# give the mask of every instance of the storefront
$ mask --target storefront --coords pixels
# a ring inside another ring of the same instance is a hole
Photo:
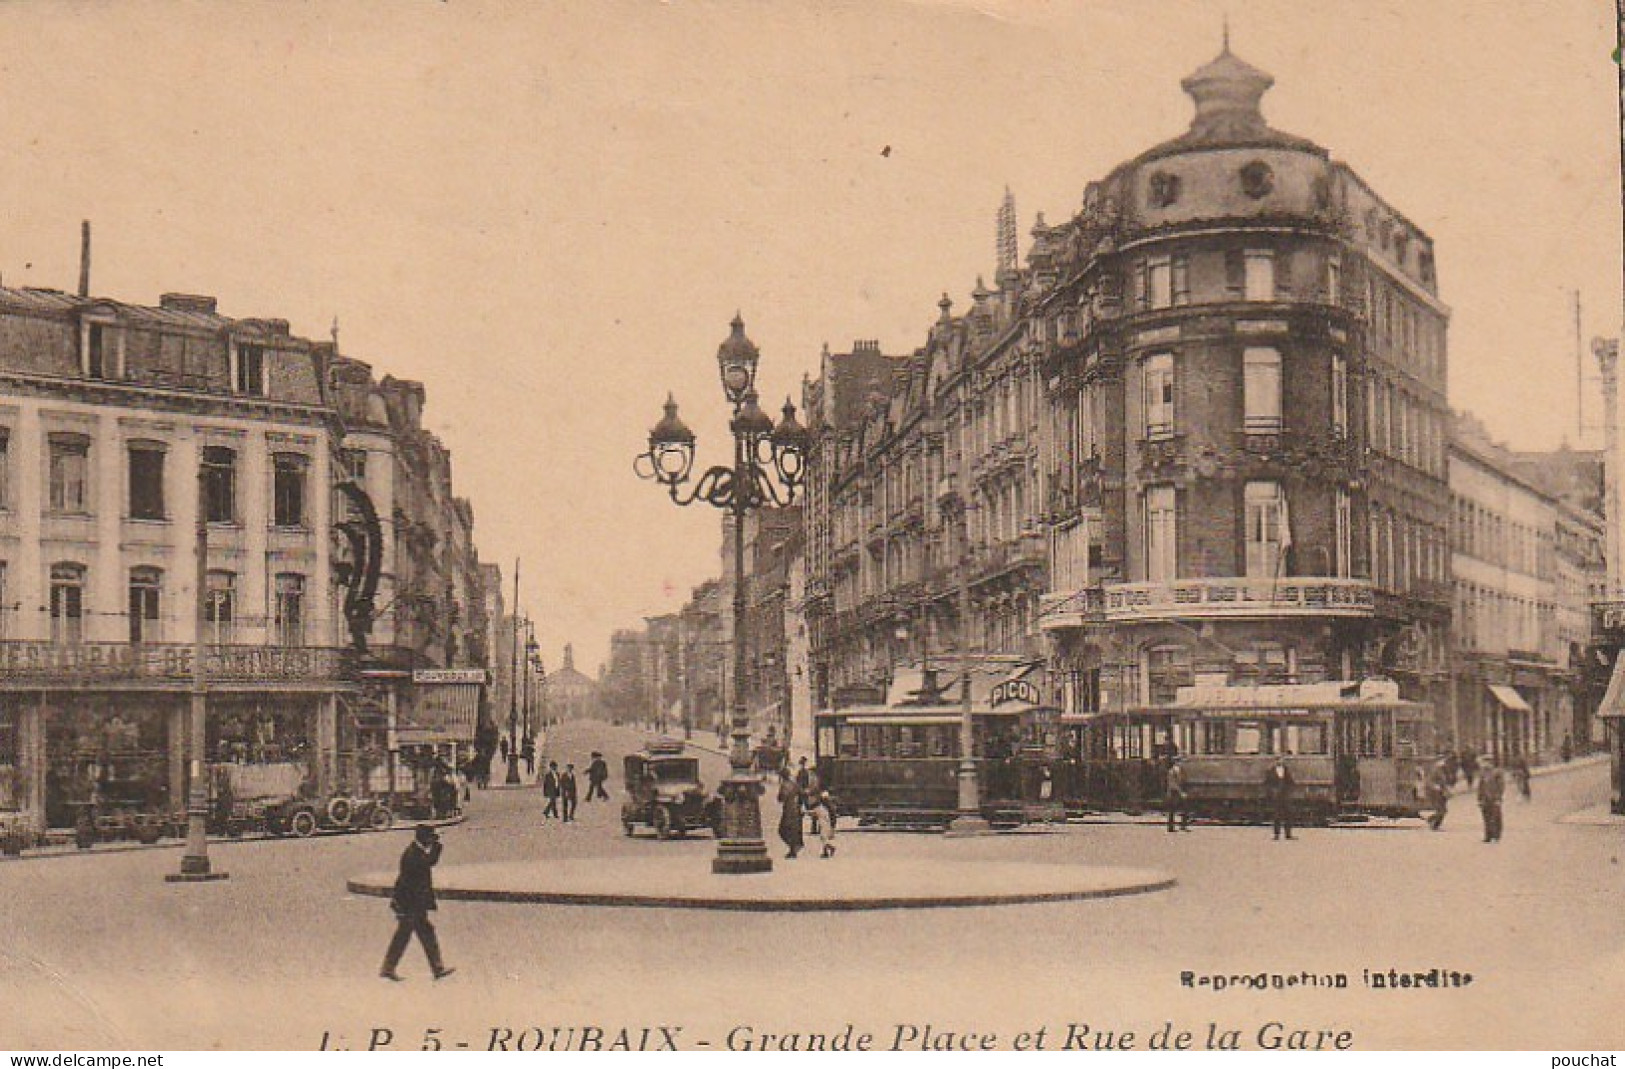
[[[40,830],[72,828],[88,815],[99,821],[174,822],[185,807],[188,782],[191,693],[194,682],[190,645],[76,644],[0,642],[0,813]],[[237,797],[324,790],[333,782],[338,695],[350,689],[338,650],[211,647],[204,665],[208,707],[206,746],[213,790],[226,785]]]

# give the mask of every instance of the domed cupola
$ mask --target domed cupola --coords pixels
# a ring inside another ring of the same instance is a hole
[[[1181,87],[1196,103],[1196,112],[1189,136],[1206,141],[1245,140],[1270,133],[1260,110],[1261,97],[1274,83],[1273,77],[1232,54],[1227,43],[1217,58],[1195,71],[1181,82]]]

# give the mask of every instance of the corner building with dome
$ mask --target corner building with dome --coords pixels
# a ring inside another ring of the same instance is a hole
[[[1044,459],[1051,568],[1037,623],[1048,639],[1050,676],[1064,712],[1086,713],[1171,703],[1178,687],[1391,679],[1404,697],[1448,706],[1450,587],[1446,306],[1440,301],[1433,240],[1322,146],[1269,127],[1259,105],[1274,79],[1228,51],[1181,82],[1196,105],[1191,129],[1121,165],[1086,189],[1082,211],[1064,224],[1035,228],[1027,266],[1026,327],[1040,364],[1051,420]]]

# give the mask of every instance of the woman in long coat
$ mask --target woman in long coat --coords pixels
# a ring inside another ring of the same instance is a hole
[[[787,859],[795,859],[804,844],[803,823],[803,810],[801,792],[786,768],[780,770],[778,795],[781,805],[781,813],[778,828],[779,836],[788,848]]]

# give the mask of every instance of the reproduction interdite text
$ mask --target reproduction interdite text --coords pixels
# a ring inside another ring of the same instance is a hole
[[[850,1023],[814,1030],[785,1030],[740,1023],[719,1034],[703,1035],[673,1024],[626,1026],[581,1024],[553,1026],[535,1025],[493,1026],[475,1033],[457,1036],[440,1027],[370,1027],[351,1036],[331,1031],[322,1034],[320,1050],[463,1050],[536,1052],[724,1049],[734,1051],[1040,1051],[1275,1050],[1324,1051],[1353,1049],[1354,1031],[1334,1024],[1275,1021],[1246,1024],[1211,1021],[1189,1024],[1167,1021],[1146,1031],[1090,1022],[1062,1022],[1015,1030],[988,1030],[925,1022],[898,1023],[879,1029],[864,1029]]]

